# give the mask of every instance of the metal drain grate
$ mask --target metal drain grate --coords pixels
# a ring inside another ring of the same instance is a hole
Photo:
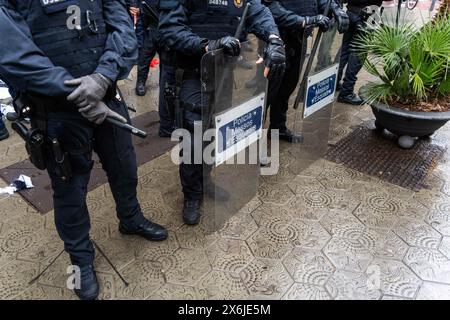
[[[383,180],[415,191],[428,187],[425,181],[429,174],[435,167],[437,163],[444,155],[445,149],[439,146],[433,144],[426,140],[420,140],[415,147],[409,150],[400,149],[395,142],[396,138],[392,134],[386,133],[381,134],[374,130],[366,127],[359,127],[348,135],[332,146],[325,155],[325,159],[341,164],[363,173],[378,177]]]

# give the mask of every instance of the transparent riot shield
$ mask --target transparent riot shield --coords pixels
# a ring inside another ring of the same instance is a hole
[[[298,174],[325,154],[328,147],[328,140],[338,78],[340,55],[342,44],[342,35],[337,32],[337,23],[327,32],[323,33],[317,28],[306,30],[303,39],[303,53],[299,84],[295,96],[294,109],[290,115],[290,122],[294,131],[302,134],[303,138],[301,142],[285,146],[293,160],[289,167],[294,173]]]
[[[258,59],[258,41],[252,37],[248,42],[242,43],[241,57],[230,57],[220,50],[206,54],[203,58],[201,66],[202,88],[202,124],[204,143],[203,162],[203,189],[204,193],[203,210],[203,223],[209,232],[217,231],[236,213],[256,196],[259,183],[260,168],[258,157],[258,144],[262,135],[267,83],[256,63]]]

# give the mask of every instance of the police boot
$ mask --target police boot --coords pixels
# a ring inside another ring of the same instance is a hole
[[[302,142],[304,138],[302,134],[293,132],[288,129],[286,129],[279,132],[279,139],[291,143],[300,143]]]
[[[119,223],[119,232],[126,235],[137,235],[151,241],[163,241],[168,237],[168,233],[166,229],[162,226],[152,222],[144,218],[144,221],[139,224],[130,223],[132,224],[126,224],[122,222]]]
[[[98,297],[99,293],[99,285],[94,267],[93,265],[86,265],[80,267],[80,287],[74,289],[75,294],[82,300],[94,300]]]
[[[9,133],[6,127],[2,129],[0,129],[0,141],[7,139],[9,137]]]
[[[360,97],[353,93],[351,94],[346,95],[340,94],[338,97],[338,102],[353,105],[362,105],[364,102],[364,100],[360,98]]]
[[[302,134],[300,133],[295,133],[289,130],[290,129],[285,129],[283,130],[279,130],[279,135],[278,133],[279,140],[282,140],[291,143],[299,143],[303,142],[304,138]],[[268,136],[270,140],[272,138],[271,135],[272,130],[269,130],[269,133]]]
[[[184,204],[183,210],[182,214],[184,222],[188,225],[196,225],[199,223],[201,215],[200,211],[201,205],[201,200],[191,200],[185,199]]]
[[[245,88],[249,89],[256,88],[258,83],[258,80],[256,76],[250,80],[246,83],[245,84]]]
[[[245,59],[244,60],[243,58],[238,60],[238,66],[244,69],[251,70],[252,70],[254,65],[249,61]]]
[[[159,130],[159,136],[162,138],[170,138],[172,135],[172,131],[173,133],[174,129],[170,130],[168,130],[162,127],[160,127]]]
[[[136,95],[141,96],[145,96],[147,88],[146,90],[146,88],[145,81],[139,80],[138,79],[135,90],[136,94]]]

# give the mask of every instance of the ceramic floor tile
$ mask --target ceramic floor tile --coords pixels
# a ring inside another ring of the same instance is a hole
[[[245,284],[239,275],[233,274],[227,272],[221,271],[212,271],[201,280],[196,288],[197,297],[204,300],[207,299],[214,299],[226,300],[230,299],[245,300],[250,294]]]
[[[419,300],[450,300],[450,285],[439,284],[437,283],[425,282],[422,286],[418,293],[417,298]]]
[[[0,299],[13,299],[28,287],[30,282],[34,277],[38,275],[39,271],[39,264],[31,262],[13,260],[13,261],[6,265],[0,268],[0,288],[2,288],[0,291]]]
[[[450,237],[444,237],[443,239],[439,250],[448,258],[450,259]]]
[[[333,237],[323,250],[325,254],[337,269],[347,270],[348,271],[361,272],[365,271],[367,267],[374,258],[370,251],[360,242],[356,239],[349,239]]]
[[[375,259],[370,265],[365,273],[369,273],[373,281],[371,283],[375,285],[380,285],[380,287],[382,294],[407,298],[414,298],[422,282],[403,262],[385,259]]]
[[[445,256],[440,252],[436,250],[421,248],[411,247],[405,257],[405,262],[422,280],[427,281],[439,282],[441,283],[450,284],[450,259]]]
[[[432,249],[437,249],[442,241],[442,236],[430,226],[423,222],[418,221],[414,220],[402,219],[394,226],[393,231],[409,245]]]
[[[378,300],[381,296],[381,292],[379,286],[373,284],[368,274],[364,273],[346,271],[337,269],[327,282],[325,286],[327,290],[334,299],[339,300]]]
[[[225,239],[220,239],[206,249],[206,253],[213,269],[216,270],[230,272],[239,272],[249,264],[254,258],[252,253],[250,249],[245,242],[241,240]]]
[[[321,251],[315,250],[309,250],[300,248],[296,248],[284,259],[283,263],[291,276],[297,282],[319,286],[324,285],[333,273],[335,269],[331,262],[328,259]]]
[[[309,284],[295,283],[288,292],[287,292],[283,298],[283,300],[331,300],[330,296],[324,287],[311,285]]]
[[[293,284],[293,280],[281,262],[268,259],[259,259],[254,260],[239,273],[251,296],[256,299],[280,299],[291,286]]]

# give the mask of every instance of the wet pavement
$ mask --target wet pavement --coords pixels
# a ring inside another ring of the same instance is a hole
[[[286,154],[278,176],[262,178],[259,194],[221,229],[212,234],[207,234],[203,225],[192,227],[183,224],[180,212],[182,201],[177,170],[168,153],[139,167],[139,197],[145,215],[169,228],[169,240],[156,244],[133,236],[123,236],[118,232],[114,204],[108,185],[102,185],[88,194],[88,205],[92,220],[92,237],[107,254],[130,284],[127,288],[99,253],[95,263],[101,285],[101,299],[423,299],[450,298],[450,155],[448,151],[427,180],[430,188],[416,192],[396,186],[320,158],[298,175],[295,161]],[[68,258],[64,253],[37,282],[30,285],[30,281],[62,251],[62,244],[55,230],[52,212],[42,216],[17,195],[0,197],[0,299],[77,299],[66,287]],[[359,126],[373,119],[370,108],[337,104],[334,109],[329,143],[335,143]],[[121,85],[128,102],[141,114],[156,109],[157,69],[152,69],[152,78],[149,82],[149,92],[145,98],[134,97],[132,80],[127,80]],[[10,130],[12,137],[0,143],[1,167],[5,167],[26,158],[24,145],[20,138]],[[450,140],[450,125],[446,125],[428,142],[447,147]],[[7,186],[6,182],[0,180],[0,187]]]

